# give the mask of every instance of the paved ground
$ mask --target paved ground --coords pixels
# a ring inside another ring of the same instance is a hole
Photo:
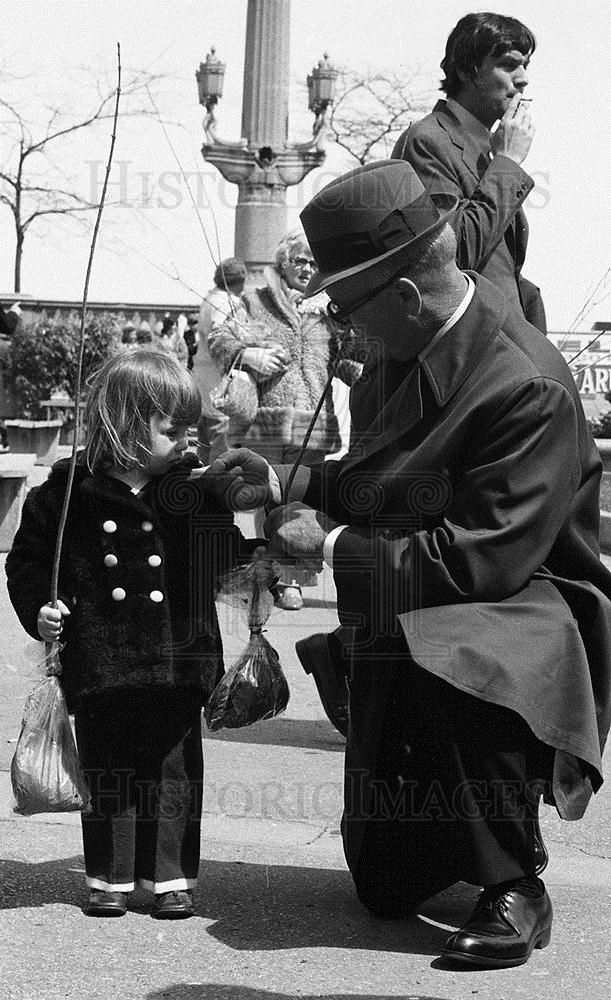
[[[581,823],[564,824],[547,808],[541,822],[552,858],[545,878],[556,913],[552,943],[521,968],[497,972],[458,972],[441,969],[436,957],[448,933],[465,919],[474,901],[474,888],[462,884],[428,902],[413,919],[392,922],[371,918],[356,901],[342,855],[339,833],[343,742],[323,716],[313,684],[301,671],[294,653],[294,640],[336,624],[335,593],[328,570],[315,589],[305,590],[306,606],[299,612],[273,611],[267,636],[279,652],[291,689],[291,701],[284,717],[243,730],[205,736],[206,788],[202,857],[195,919],[167,924],[150,919],[146,894],[135,894],[127,916],[119,920],[91,920],[82,914],[84,895],[79,820],[75,815],[20,817],[13,814],[8,770],[18,732],[23,701],[34,682],[37,650],[21,630],[7,601],[2,563],[0,570],[0,626],[3,638],[0,668],[0,959],[3,1000],[298,1000],[345,1000],[356,996],[370,1000],[556,1000],[562,998],[607,999],[609,976],[611,855],[610,792],[605,785]],[[229,661],[243,646],[245,631],[223,612],[222,624]]]

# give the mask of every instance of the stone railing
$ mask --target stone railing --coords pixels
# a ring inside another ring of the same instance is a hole
[[[134,303],[90,301],[87,305],[88,311],[93,314],[111,316],[122,326],[129,322],[138,327],[141,322],[146,321],[151,327],[167,315],[175,319],[182,313],[188,317],[199,310],[199,301],[180,304],[165,304],[140,302]],[[2,302],[6,309],[14,302],[19,302],[25,323],[45,319],[80,320],[81,305],[80,301],[53,299],[36,299],[30,296],[22,296],[12,293],[2,297]]]

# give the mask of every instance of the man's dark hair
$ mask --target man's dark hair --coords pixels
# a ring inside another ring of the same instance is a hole
[[[9,311],[4,312],[4,308],[0,307],[0,335],[8,337],[12,335],[19,321],[19,317],[17,313]]]
[[[456,25],[448,37],[444,59],[440,64],[445,76],[439,87],[450,97],[455,97],[463,87],[463,82],[459,75],[459,71],[474,78],[486,56],[498,56],[515,48],[524,55],[532,54],[536,46],[535,36],[525,25],[515,18],[488,12],[466,14]]]

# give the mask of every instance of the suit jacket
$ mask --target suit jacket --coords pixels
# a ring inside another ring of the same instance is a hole
[[[392,157],[406,159],[414,168],[432,197],[458,196],[461,202],[454,224],[458,241],[457,264],[464,269],[472,269],[483,274],[503,291],[510,305],[518,308],[541,329],[545,330],[545,318],[537,288],[521,277],[521,268],[525,259],[528,237],[528,226],[522,204],[535,184],[522,168],[507,157],[497,155],[490,161],[488,147],[483,144],[481,133],[471,130],[455,116],[445,101],[438,101],[431,113],[411,126],[401,135],[392,152]],[[538,307],[540,312],[535,320],[533,312]]]
[[[394,383],[377,392],[375,372],[361,387],[353,405],[368,413],[368,425],[342,461],[299,472],[290,494],[348,526],[336,539],[333,558],[340,622],[357,630],[354,661],[380,662],[377,699],[389,698],[382,661],[399,642],[421,666],[476,697],[509,707],[524,718],[539,739],[556,749],[555,804],[565,819],[581,816],[592,790],[601,784],[601,756],[610,723],[611,575],[598,559],[600,458],[587,426],[572,375],[558,351],[513,310],[487,279],[473,274],[477,290],[464,315],[420,362],[407,366],[387,365]],[[372,733],[362,739],[351,766],[366,768],[375,737]]]

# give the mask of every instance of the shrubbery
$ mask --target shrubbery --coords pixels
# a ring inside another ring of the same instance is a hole
[[[611,409],[608,412],[603,414],[597,419],[587,421],[588,426],[593,436],[597,438],[607,439],[611,438]],[[611,404],[611,392],[605,393],[605,400]]]
[[[611,409],[609,412],[604,414],[597,420],[588,420],[587,423],[594,437],[600,439],[607,439],[611,438]]]
[[[80,324],[70,320],[39,320],[32,324],[20,323],[12,335],[8,376],[11,381],[20,416],[29,419],[42,419],[45,415],[45,407],[40,404],[57,392],[73,398],[77,367]],[[83,359],[83,370],[84,378],[102,362],[117,346],[121,338],[120,325],[111,317],[88,317],[85,328],[85,343]]]

